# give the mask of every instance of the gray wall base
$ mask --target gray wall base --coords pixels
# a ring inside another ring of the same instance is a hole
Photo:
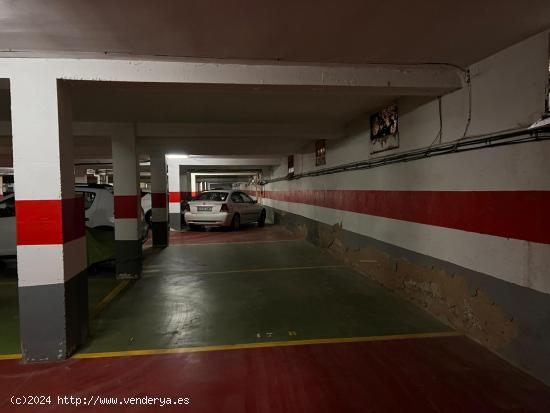
[[[151,225],[152,229],[153,247],[163,248],[168,246],[169,240],[169,230],[167,222],[152,222]]]
[[[140,240],[116,240],[115,243],[116,269],[116,274],[117,278],[139,278],[142,271],[142,245]]]
[[[88,287],[86,273],[82,272],[65,283],[25,287],[19,287],[19,299],[22,355],[24,362],[32,362],[53,361],[66,359],[75,352],[77,348],[84,343],[88,334]]]
[[[169,227],[175,230],[181,231],[185,225],[184,219],[181,213],[170,213],[169,216]]]

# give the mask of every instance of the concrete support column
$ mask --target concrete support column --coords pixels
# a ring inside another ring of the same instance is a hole
[[[181,207],[182,194],[180,176],[180,166],[178,162],[172,161],[168,163],[168,172],[169,206],[169,217],[170,227],[175,230],[182,230],[184,223],[183,223]]]
[[[70,103],[68,93],[61,81],[41,74],[32,75],[24,73],[11,79],[11,98],[14,172],[16,185],[16,220],[21,347],[24,362],[61,360],[69,357],[85,340],[88,330],[88,302],[86,269],[86,245],[83,197],[75,197]]]
[[[142,247],[140,229],[141,218],[140,213],[141,203],[139,184],[139,164],[136,149],[136,143],[134,127],[132,124],[113,124],[112,141],[113,171],[114,187],[115,240],[116,256],[116,273],[118,278],[136,278],[140,276],[142,268]]]
[[[167,183],[167,168],[164,154],[153,154],[150,159],[151,177],[152,228],[153,246],[162,248],[167,246],[169,242],[168,213],[167,204],[168,204]]]

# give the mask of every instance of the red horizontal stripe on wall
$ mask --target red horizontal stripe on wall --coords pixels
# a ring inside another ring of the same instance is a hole
[[[16,219],[17,245],[41,245],[62,244],[84,236],[85,232],[84,202],[82,197],[60,200],[16,200]]]
[[[181,192],[169,192],[169,202],[172,203],[179,203],[181,200]]]
[[[169,195],[169,202],[172,203],[178,203],[182,201],[183,200],[188,200],[194,197],[198,194],[198,192],[194,192],[182,191],[180,192],[170,192]]]
[[[152,193],[151,196],[151,204],[152,208],[166,208],[167,202],[167,194],[165,193]]]
[[[119,195],[115,195],[114,200],[114,210],[115,218],[121,219],[130,218],[139,218],[139,206],[138,199],[137,195],[127,195],[123,196]]]
[[[311,205],[437,226],[491,235],[550,244],[550,191],[383,191],[361,190],[305,190],[303,191],[264,191],[264,197],[277,200]]]

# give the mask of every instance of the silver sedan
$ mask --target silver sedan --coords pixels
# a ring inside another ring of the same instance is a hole
[[[257,222],[259,227],[265,226],[266,211],[263,207],[245,193],[240,191],[224,190],[218,191],[205,191],[189,202],[185,208],[185,220],[191,230],[196,230],[202,227],[229,227],[234,230],[238,230],[241,224]]]

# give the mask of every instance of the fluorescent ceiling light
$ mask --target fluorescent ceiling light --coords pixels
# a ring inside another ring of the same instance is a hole
[[[190,157],[186,154],[167,154],[166,157],[170,159],[182,159]]]

